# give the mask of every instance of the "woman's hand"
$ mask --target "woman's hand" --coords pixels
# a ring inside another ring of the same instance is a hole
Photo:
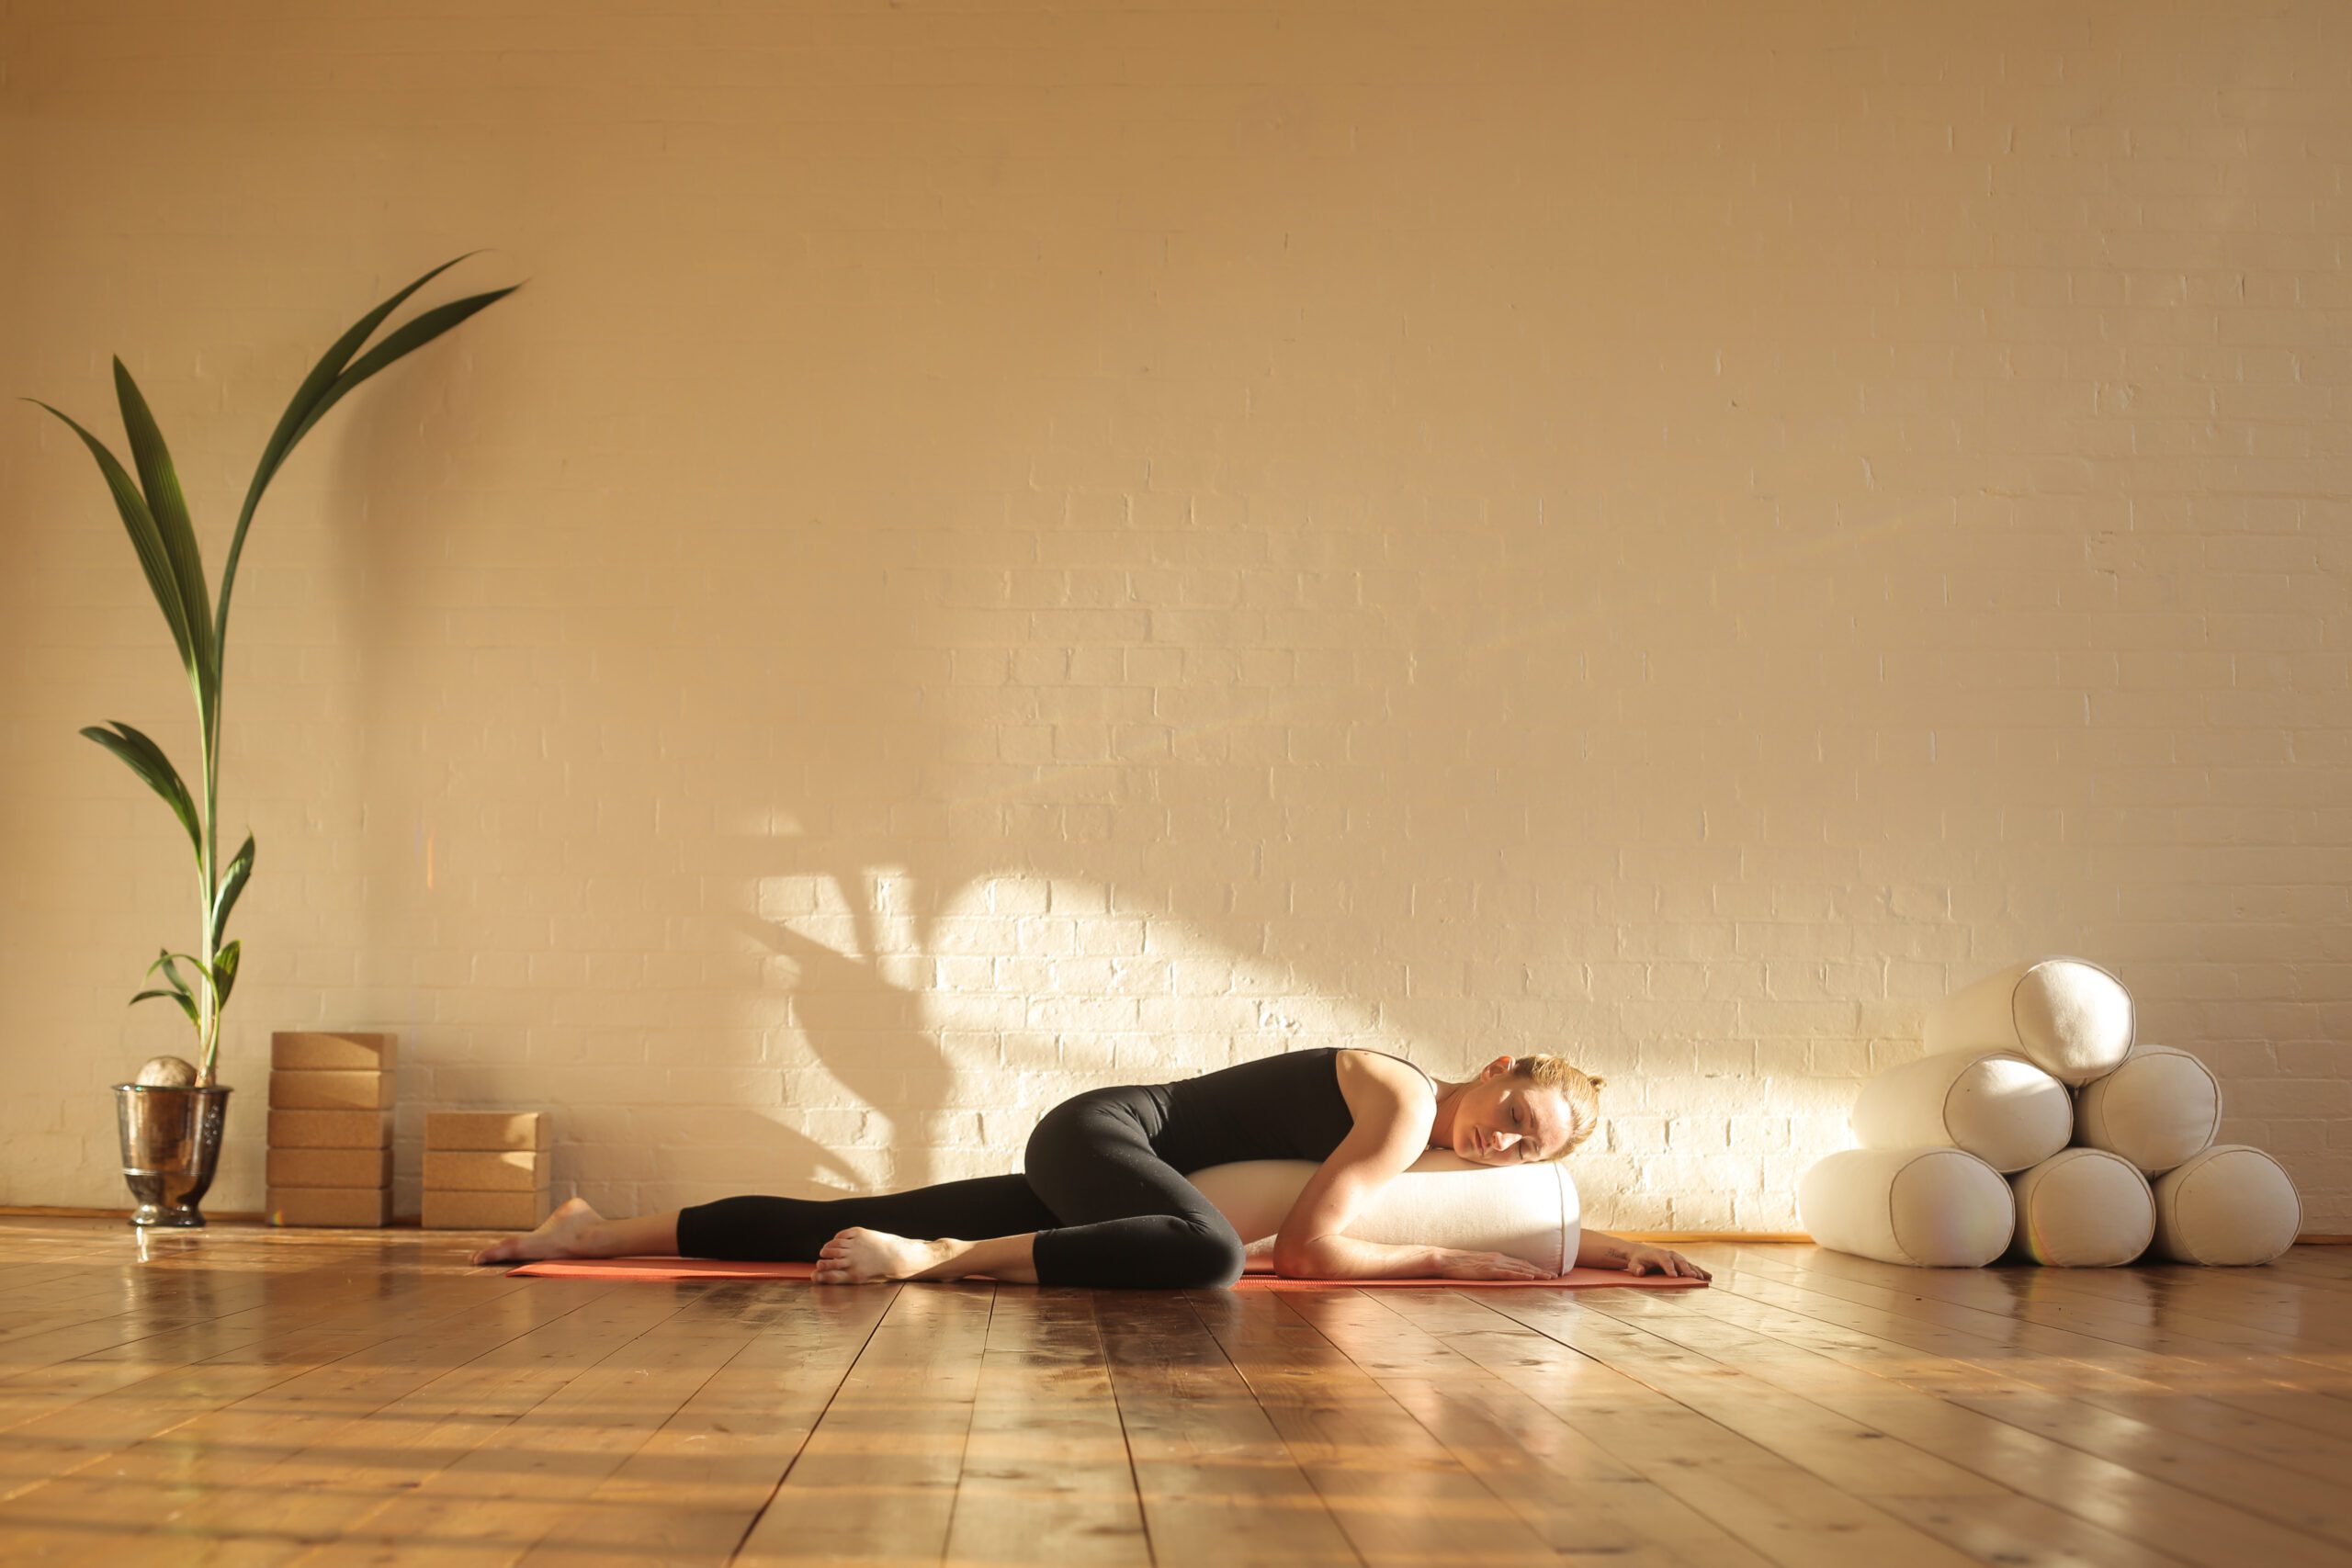
[[[1710,1272],[1676,1251],[1653,1246],[1627,1243],[1623,1266],[1626,1272],[1637,1275],[1656,1273],[1669,1277],[1689,1277],[1705,1280],[1712,1280]]]
[[[1432,1262],[1432,1272],[1442,1278],[1470,1280],[1546,1280],[1557,1277],[1552,1271],[1522,1258],[1502,1253],[1439,1248]]]

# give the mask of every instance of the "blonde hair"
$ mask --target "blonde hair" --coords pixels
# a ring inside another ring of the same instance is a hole
[[[1517,1057],[1510,1076],[1532,1081],[1535,1086],[1558,1091],[1569,1109],[1573,1122],[1569,1134],[1560,1148],[1544,1158],[1560,1159],[1588,1140],[1599,1126],[1599,1093],[1605,1080],[1583,1071],[1558,1055],[1533,1055]]]

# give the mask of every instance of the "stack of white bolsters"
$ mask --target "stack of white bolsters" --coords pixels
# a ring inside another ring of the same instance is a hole
[[[2300,1200],[2283,1168],[2268,1155],[2245,1145],[2214,1145],[2222,1101],[2216,1078],[2195,1055],[2165,1046],[2136,1043],[2132,998],[2112,974],[2081,959],[2053,957],[2011,966],[1948,998],[1927,1017],[1928,1056],[1888,1070],[1865,1085],[1851,1119],[1862,1148],[1828,1156],[1805,1173],[1798,1193],[1803,1222],[1818,1245],[1868,1258],[1911,1266],[1976,1267],[2007,1255],[2043,1265],[2093,1267],[2128,1264],[2147,1251],[2166,1261],[2216,1265],[2265,1264],[2292,1245],[2301,1224]]]

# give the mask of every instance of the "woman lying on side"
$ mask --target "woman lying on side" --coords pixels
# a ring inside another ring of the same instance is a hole
[[[1023,1173],[947,1182],[904,1192],[823,1201],[742,1195],[660,1214],[607,1221],[575,1197],[531,1234],[503,1239],[472,1255],[475,1263],[645,1255],[815,1263],[818,1284],[989,1276],[1000,1281],[1122,1288],[1225,1288],[1244,1270],[1243,1239],[1186,1177],[1213,1165],[1260,1158],[1320,1161],[1276,1234],[1272,1263],[1281,1274],[1328,1280],[1437,1277],[1473,1280],[1548,1278],[1550,1270],[1508,1254],[1367,1243],[1344,1233],[1371,1195],[1431,1147],[1494,1166],[1558,1159],[1586,1140],[1597,1126],[1599,1082],[1555,1055],[1498,1056],[1470,1080],[1440,1082],[1403,1059],[1368,1050],[1320,1048],[1265,1057],[1174,1083],[1091,1089],[1046,1112],[1027,1144]],[[1710,1277],[1679,1253],[1584,1231],[1575,1263],[1633,1272]]]

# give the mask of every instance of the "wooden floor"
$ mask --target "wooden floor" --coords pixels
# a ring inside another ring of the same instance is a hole
[[[2303,1247],[2265,1269],[1908,1271],[1791,1245],[1690,1247],[1716,1271],[1706,1292],[1436,1292],[1147,1294],[964,1285],[823,1290],[771,1281],[616,1282],[512,1279],[460,1261],[470,1238],[443,1232],[278,1232],[232,1224],[141,1241],[119,1221],[0,1218],[0,1562],[615,1564],[799,1562],[1146,1564],[1744,1564],[2173,1563],[2278,1568],[2352,1562],[2352,1248]]]

